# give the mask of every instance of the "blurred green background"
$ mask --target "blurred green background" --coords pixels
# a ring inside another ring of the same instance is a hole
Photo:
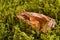
[[[60,40],[60,0],[0,0],[0,40]],[[16,14],[20,12],[23,8],[25,10],[31,12],[43,13],[48,16],[54,18],[56,21],[56,25],[54,29],[55,30],[49,31],[45,34],[40,31],[40,32],[35,31],[30,27],[29,26],[31,25],[26,24],[23,20],[19,20],[16,18]]]

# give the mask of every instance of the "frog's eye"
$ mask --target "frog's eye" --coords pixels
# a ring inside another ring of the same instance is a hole
[[[29,17],[25,15],[21,15],[26,19],[29,20]]]

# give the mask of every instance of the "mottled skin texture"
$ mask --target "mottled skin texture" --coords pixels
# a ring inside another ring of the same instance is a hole
[[[32,29],[33,27],[34,29],[39,31],[41,28],[42,27],[42,32],[45,32],[43,33],[47,32],[47,30],[54,28],[55,24],[54,25],[55,20],[49,17],[42,14],[39,14],[31,12],[27,12],[24,10],[22,11],[18,14],[16,15],[18,19],[22,19],[26,21],[28,24],[32,25]],[[43,25],[47,23],[46,27]],[[41,26],[41,25],[42,25],[43,26]]]

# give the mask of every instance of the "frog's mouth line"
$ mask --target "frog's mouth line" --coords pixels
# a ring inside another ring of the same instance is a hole
[[[22,14],[18,14],[17,17],[19,19],[30,20],[30,18],[26,15]]]

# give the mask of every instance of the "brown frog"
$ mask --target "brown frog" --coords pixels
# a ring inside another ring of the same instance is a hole
[[[34,12],[28,12],[24,10],[22,11],[16,15],[18,19],[22,19],[29,24],[32,25],[32,28],[34,28],[36,30],[40,31],[41,28],[43,33],[44,32],[44,33],[47,32],[47,30],[54,28],[55,25],[55,20],[53,18],[51,18],[42,14],[34,13]],[[46,25],[45,24],[46,24]],[[45,25],[45,26],[44,26]]]

